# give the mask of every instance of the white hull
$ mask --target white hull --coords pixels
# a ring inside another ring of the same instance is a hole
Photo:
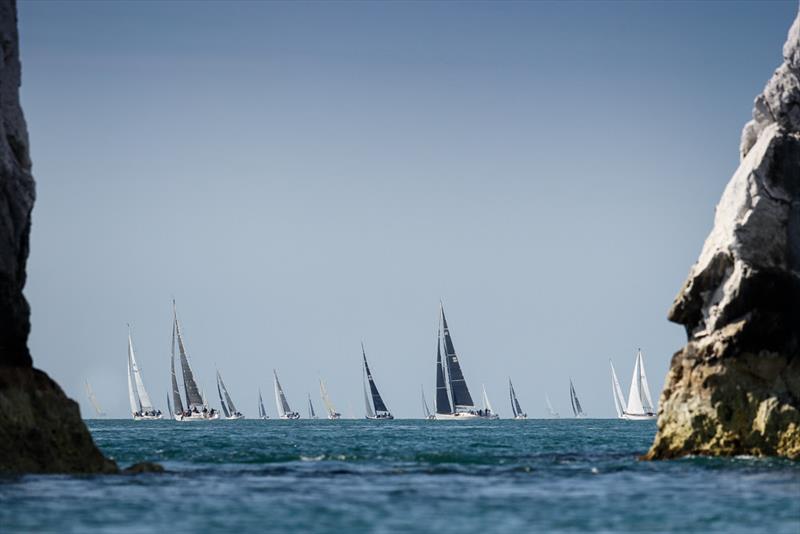
[[[480,415],[476,413],[468,412],[458,412],[460,413],[442,414],[438,414],[438,413],[433,416],[435,420],[464,420],[487,419],[499,419],[499,416],[496,414]]]
[[[333,414],[329,414],[328,417],[329,420],[337,420],[341,418],[341,416],[339,413],[335,413]]]
[[[425,417],[425,420],[435,420],[436,418],[436,416],[432,414]]]
[[[241,415],[234,415],[226,417],[224,418],[227,420],[235,420],[244,419],[245,417],[246,416],[239,414]]]
[[[394,419],[393,415],[389,414],[390,415],[378,416],[366,416],[366,419],[373,420],[392,420]]]
[[[174,419],[181,422],[196,421],[200,421],[215,420],[219,419],[219,414],[216,413],[212,415],[208,414],[197,413],[193,413],[189,416],[186,416],[179,414],[174,415]]]
[[[289,414],[280,415],[278,419],[287,420],[295,420],[300,418],[299,414],[295,413],[291,413]]]
[[[133,416],[133,420],[137,421],[144,420],[159,420],[163,418],[163,415],[158,415],[154,416],[150,415],[142,415],[136,416],[137,415]]]
[[[657,414],[632,414],[624,413],[618,418],[625,420],[637,421],[648,420],[653,420],[657,418]]]
[[[525,414],[520,414],[516,416],[513,418],[516,420],[525,420],[527,419],[527,415]]]

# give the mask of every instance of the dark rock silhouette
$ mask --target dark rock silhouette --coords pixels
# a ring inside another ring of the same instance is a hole
[[[752,120],[744,127],[740,149],[741,163],[728,184],[717,207],[714,226],[695,265],[669,312],[669,319],[685,326],[689,343],[674,356],[661,398],[657,434],[647,458],[669,458],[689,454],[724,455],[777,455],[800,459],[800,14],[791,27],[783,52],[784,60],[755,101]]]

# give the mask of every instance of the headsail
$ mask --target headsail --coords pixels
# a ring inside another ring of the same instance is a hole
[[[628,399],[627,406],[625,412],[629,414],[643,414],[645,411],[643,404],[641,383],[640,378],[640,359],[637,353]]]
[[[452,340],[447,323],[443,307],[440,308],[443,331],[443,336],[445,353],[445,357],[447,364],[447,370],[454,411],[474,409],[474,404],[461,369],[460,365]]]
[[[274,385],[276,401],[276,405],[279,416],[283,417],[292,412],[289,406],[284,393],[278,379],[277,374],[275,370],[273,370],[274,376]]]
[[[223,398],[223,394],[221,388],[221,379],[218,370],[216,375],[217,381],[217,386],[220,403],[223,412],[226,418],[231,416],[232,411],[228,409],[228,406],[226,406],[226,402]]]
[[[217,371],[217,376],[219,384],[221,387],[224,398],[228,408],[231,414],[237,413],[237,410],[228,391],[219,371]]]
[[[174,418],[174,414],[170,400],[170,395],[168,392],[166,398],[168,411],[170,418]]]
[[[611,371],[612,377],[612,392],[614,399],[614,403],[618,418],[623,415],[625,409],[624,396],[621,389],[612,361],[610,360]]]
[[[175,308],[175,303],[173,300],[174,318],[175,328],[180,355],[180,359],[184,385],[187,398],[187,405],[189,409],[196,408],[201,409],[206,405],[195,381],[183,340]]]
[[[267,416],[265,408],[263,402],[262,394],[259,387],[259,417],[262,418],[266,418]]]
[[[639,377],[639,387],[641,391],[640,396],[643,401],[643,406],[645,413],[654,413],[654,406],[651,397],[644,366],[643,357],[641,349],[638,350],[639,370],[640,370]]]
[[[482,385],[482,394],[483,408],[484,412],[494,413],[487,395],[485,385]]]
[[[441,333],[440,331],[437,342],[436,383],[435,412],[439,414],[448,414],[452,413],[444,371],[444,366],[441,355]]]
[[[374,412],[371,400],[367,390],[366,381],[366,369],[362,369],[362,382],[364,397],[366,416],[369,418],[375,417],[375,412]]]
[[[424,414],[426,419],[429,419],[431,415],[430,411],[425,398],[424,392],[424,388],[425,387],[421,386],[421,393],[422,403]]]
[[[175,370],[175,356],[176,334],[176,329],[177,321],[173,321],[171,355],[170,369],[172,388],[172,395],[175,412],[175,414],[182,414],[184,411],[182,401]]]
[[[573,411],[575,417],[580,417],[585,415],[583,411],[579,401],[573,384],[570,378],[570,393],[571,403]]]
[[[365,353],[363,342],[361,346],[365,373],[369,384],[374,411],[377,413],[383,412],[388,414],[388,410],[378,390],[368,365]]]
[[[512,408],[513,413],[515,417],[524,413],[521,408],[511,381],[509,378],[509,385],[510,393]]]
[[[136,361],[132,343],[131,335],[129,330],[128,341],[128,349],[131,368],[133,375],[137,396],[139,400],[140,411],[147,412],[154,410],[152,403],[143,383],[140,370]]]

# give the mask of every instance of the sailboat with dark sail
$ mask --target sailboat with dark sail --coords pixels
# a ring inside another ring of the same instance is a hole
[[[487,399],[483,400],[487,409],[477,409],[471,396],[458,359],[443,309],[440,304],[440,314],[441,328],[439,332],[437,344],[436,395],[435,420],[461,420],[483,418],[498,418],[492,413]],[[444,362],[442,358],[442,347],[444,351]]]
[[[219,413],[214,409],[209,409],[196,383],[186,350],[177,316],[175,301],[173,299],[173,324],[170,371],[171,377],[174,417],[178,421],[191,421],[214,420],[219,419]],[[185,409],[175,369],[175,355],[176,342],[179,349],[179,355],[183,387],[185,394]]]
[[[131,413],[134,420],[156,420],[162,418],[161,411],[156,409],[153,405],[143,383],[140,369],[135,358],[130,330],[129,328],[128,339],[128,359],[127,363],[128,377],[128,388]]]
[[[586,415],[582,408],[577,396],[577,395],[572,381],[570,377],[570,396],[571,404],[573,412],[575,418],[585,418]]]
[[[318,417],[315,412],[311,398],[310,392],[308,395],[308,418],[311,419],[318,419]]]
[[[614,369],[613,362],[611,362],[612,382],[612,392],[614,396],[615,406],[619,418],[627,420],[651,420],[656,418],[655,408],[654,408],[646,376],[641,349],[638,349],[627,404],[623,401],[624,398]]]
[[[512,383],[509,377],[509,389],[512,411],[514,418],[520,420],[527,419],[527,415],[521,408]]]
[[[364,389],[364,395],[367,419],[386,420],[391,420],[395,418],[389,411],[384,402],[378,390],[368,365],[365,353],[364,343],[362,343],[363,370],[362,381]],[[369,394],[368,396],[367,388],[364,377],[369,384]]]
[[[236,409],[234,404],[221,376],[218,369],[216,373],[217,382],[217,386],[221,407],[226,420],[233,420],[244,419],[244,415]]]
[[[299,413],[292,411],[287,401],[286,397],[278,379],[276,371],[273,368],[274,380],[274,386],[277,410],[279,419],[290,420],[299,419],[300,417]]]
[[[325,383],[321,378],[320,381],[320,391],[321,397],[326,408],[328,415],[328,419],[333,420],[337,420],[341,418],[341,414],[337,412],[334,406],[329,397]]]
[[[269,419],[269,417],[266,412],[263,401],[262,394],[259,387],[258,398],[259,398],[258,409],[258,414],[259,419],[264,420]]]

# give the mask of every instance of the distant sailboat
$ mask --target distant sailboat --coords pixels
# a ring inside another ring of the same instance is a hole
[[[509,379],[509,391],[513,416],[514,414],[514,419],[527,419],[527,413],[523,412],[521,408],[510,378]]]
[[[170,367],[174,410],[174,419],[179,421],[219,420],[219,413],[214,409],[208,409],[204,396],[200,391],[195,380],[184,343],[177,317],[175,301],[173,299],[173,325],[171,355],[171,363]],[[186,409],[184,409],[175,369],[175,355],[176,341],[178,346],[182,378],[186,400]]]
[[[310,393],[308,395],[308,415],[309,419],[318,419],[318,417],[315,412],[311,398]]]
[[[167,393],[167,397],[166,398],[169,416],[171,420],[174,418],[174,414],[171,403],[170,398],[170,393]]]
[[[623,402],[624,397],[615,372],[613,362],[610,362],[612,374],[612,391],[614,398],[616,411],[619,418],[627,420],[649,420],[657,418],[650,394],[649,387],[646,376],[641,349],[639,349],[637,353],[627,404]]]
[[[377,388],[367,362],[363,343],[362,342],[363,371],[362,382],[364,377],[369,384],[370,395],[367,394],[367,388],[365,383],[363,384],[367,419],[380,419],[389,420],[394,419],[393,415],[389,412]]]
[[[545,398],[548,410],[549,415],[553,418],[558,418],[561,416],[554,410],[548,395],[546,394],[545,393]]]
[[[487,395],[485,385],[482,384],[482,400],[483,406],[482,413],[484,418],[493,419],[499,419],[499,414],[494,413]]]
[[[135,358],[130,331],[129,328],[128,339],[128,385],[129,399],[133,420],[153,420],[162,418],[161,412],[154,407],[144,386],[142,379],[141,372]]]
[[[269,418],[264,407],[264,405],[262,395],[260,389],[259,390],[259,394],[258,413],[259,419],[265,420]]]
[[[326,408],[328,415],[328,419],[335,420],[341,418],[341,414],[337,412],[329,397],[324,381],[320,378],[320,391],[321,397]]]
[[[95,395],[87,379],[85,385],[88,399],[93,407],[95,411],[97,417],[105,417],[106,413],[102,411],[101,407],[100,407]]]
[[[300,417],[299,413],[292,411],[286,399],[285,395],[278,379],[276,371],[273,369],[274,377],[274,386],[277,411],[280,419],[299,419]]]
[[[219,371],[217,370],[216,374],[217,382],[217,386],[221,407],[226,419],[233,420],[244,419],[244,415],[236,409]]]
[[[573,384],[570,378],[570,396],[571,404],[575,419],[576,418],[585,418],[586,416],[583,410],[579,401]]]
[[[455,350],[442,306],[440,304],[440,319],[442,328],[439,332],[437,347],[436,396],[436,408],[435,419],[440,420],[462,420],[480,418],[497,418],[492,414],[476,409],[467,385]],[[441,353],[442,346],[444,350],[444,362]],[[445,381],[445,368],[447,377]],[[452,409],[450,402],[452,397]],[[450,396],[448,398],[448,388]]]
[[[421,386],[421,391],[423,411],[425,420],[432,420],[436,417],[431,413],[426,401],[424,393],[424,388],[425,387]]]

